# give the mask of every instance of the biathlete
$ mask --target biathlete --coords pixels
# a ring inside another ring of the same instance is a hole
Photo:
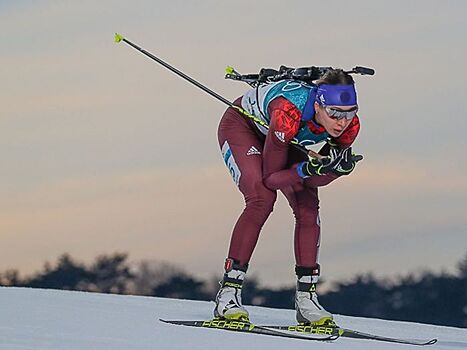
[[[249,314],[242,304],[241,291],[251,257],[263,225],[272,211],[279,190],[284,194],[295,216],[294,246],[297,281],[295,300],[297,321],[312,324],[325,324],[333,319],[332,315],[319,304],[316,287],[321,272],[318,257],[320,230],[318,187],[325,186],[341,176],[350,174],[361,157],[352,153],[351,146],[357,136],[360,127],[356,92],[353,78],[341,69],[330,69],[313,85],[293,80],[287,80],[261,85],[248,91],[233,103],[263,121],[259,123],[245,117],[235,108],[229,107],[222,117],[218,130],[218,139],[224,160],[236,184],[244,197],[246,205],[233,230],[220,289],[216,297],[214,316],[228,319],[248,320]],[[311,158],[302,150],[306,146],[316,144],[326,142],[319,152],[322,158]]]

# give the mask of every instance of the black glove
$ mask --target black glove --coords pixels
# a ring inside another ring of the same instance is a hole
[[[331,149],[334,148],[339,148],[337,144],[333,139],[329,137],[326,141],[322,148],[320,149],[318,153],[321,155],[326,156],[329,154]]]
[[[346,175],[350,174],[353,170],[354,169],[357,162],[362,160],[364,156],[352,153],[352,148],[350,147],[343,150],[340,156],[339,161],[336,165],[332,170],[333,172],[339,176]]]
[[[333,170],[339,163],[341,161],[342,155],[345,150],[341,150],[337,148],[331,148],[329,152],[329,156],[323,157],[321,159],[313,158],[306,162],[299,163],[297,170],[299,174],[302,178],[319,175],[323,175],[327,174]]]

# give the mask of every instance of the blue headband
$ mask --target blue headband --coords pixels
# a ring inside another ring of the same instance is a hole
[[[323,84],[318,86],[315,101],[321,105],[336,106],[350,106],[357,105],[357,96],[354,84],[344,85],[337,85]]]

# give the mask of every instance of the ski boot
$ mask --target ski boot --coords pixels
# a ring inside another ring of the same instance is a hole
[[[221,287],[216,296],[216,305],[214,311],[214,317],[219,318],[249,322],[249,313],[242,305],[241,292],[242,286],[248,266],[242,266],[232,259],[228,258],[225,263],[225,273],[223,279],[220,283]]]
[[[299,324],[324,325],[335,325],[332,314],[327,311],[319,304],[316,292],[316,285],[319,279],[320,269],[319,264],[314,268],[308,268],[296,266],[295,270],[297,275],[297,288],[295,297],[296,319]]]

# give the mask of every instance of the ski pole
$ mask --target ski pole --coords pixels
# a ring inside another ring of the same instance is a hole
[[[135,44],[118,33],[115,33],[114,39],[116,43],[124,42],[148,57],[160,64],[174,73],[188,81],[204,91],[213,97],[217,99],[227,105],[237,110],[245,116],[251,119],[255,122],[259,124],[269,130],[269,125],[260,119],[240,107],[235,105],[228,100],[184,73],[149,52]],[[294,147],[312,157],[320,159],[324,157],[311,150],[308,150],[299,145],[296,141],[292,140],[291,142]]]
[[[219,100],[228,106],[233,107],[233,103],[228,100],[194,79],[172,66],[154,55],[125,38],[121,35],[115,32],[115,42],[118,43],[122,41],[134,48],[171,71],[181,77],[198,87],[215,98]]]

